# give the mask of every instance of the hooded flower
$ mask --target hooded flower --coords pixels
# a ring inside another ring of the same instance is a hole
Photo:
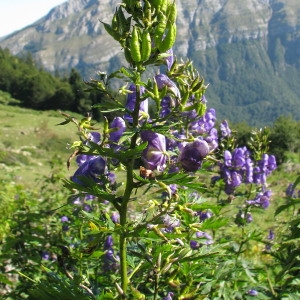
[[[148,144],[145,150],[143,151],[142,158],[145,164],[145,167],[150,170],[162,170],[165,168],[168,156],[167,157],[166,146],[166,139],[164,135],[150,131],[146,130],[148,131],[145,131],[141,132],[141,137],[144,142],[148,142]]]
[[[111,123],[110,126],[111,131],[109,135],[110,142],[111,141],[117,143],[121,137],[123,133],[126,129],[126,125],[124,120],[120,117],[115,117]]]
[[[131,112],[133,112],[135,107],[136,99],[136,86],[133,84],[131,84],[129,88],[129,91],[131,91],[131,93],[129,93],[127,97],[126,108]],[[146,99],[142,101],[140,105],[140,114],[141,116],[143,112],[144,113],[148,115],[148,99]],[[124,115],[124,119],[128,121],[128,122],[132,122],[132,115],[127,113]],[[140,95],[142,95],[143,94],[145,90],[143,86],[140,86]]]
[[[81,165],[80,166],[71,178],[72,181],[77,183],[79,184],[83,184],[81,178],[86,177],[94,180],[95,181],[99,181],[98,177],[99,175],[103,175],[106,171],[106,163],[104,159],[100,156],[93,156],[92,158],[86,161]]]
[[[179,160],[184,170],[188,171],[189,172],[194,172],[198,170],[201,167],[203,159],[208,155],[209,151],[209,146],[207,142],[201,139],[196,139],[195,141],[187,144],[186,145],[183,149],[180,155]]]
[[[159,74],[155,76],[155,79],[159,90],[163,89],[166,85],[168,89],[169,90],[175,95],[175,96],[180,97],[180,92],[177,86],[176,85],[167,75],[163,74]]]

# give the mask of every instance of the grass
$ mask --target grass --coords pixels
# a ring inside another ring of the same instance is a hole
[[[56,126],[65,119],[57,111],[38,111],[0,104],[0,165],[5,171],[14,173],[16,181],[26,185],[32,185],[39,177],[49,174],[51,167],[50,165],[54,158],[60,158],[63,162],[67,160],[72,151],[67,147],[75,140],[79,138],[76,135],[76,128],[70,124],[63,126]],[[3,171],[0,175],[3,176]]]

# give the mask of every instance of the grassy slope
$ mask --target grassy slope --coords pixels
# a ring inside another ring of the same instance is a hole
[[[13,173],[15,181],[29,185],[34,184],[34,180],[44,175],[48,175],[51,169],[50,164],[51,161],[66,161],[71,153],[71,150],[67,149],[69,144],[78,139],[75,126],[70,125],[60,126],[55,126],[64,120],[62,116],[58,112],[52,111],[47,111],[43,112],[20,108],[15,106],[9,106],[0,104],[0,168],[6,171],[0,173],[0,176],[7,176],[8,173]]]

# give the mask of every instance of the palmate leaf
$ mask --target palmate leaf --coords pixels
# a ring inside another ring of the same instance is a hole
[[[86,196],[86,194],[92,195],[104,200],[107,200],[111,202],[115,201],[116,197],[111,193],[104,191],[100,185],[95,184],[94,180],[85,176],[78,176],[78,178],[82,183],[83,184],[76,183],[70,180],[65,179],[63,180],[64,184],[64,188],[65,187],[71,190],[75,189],[81,192],[80,194],[75,196],[76,198],[82,196]]]
[[[100,155],[106,157],[114,158],[118,160],[125,165],[128,160],[134,157],[139,157],[141,156],[141,152],[146,148],[148,143],[146,142],[141,144],[137,146],[133,149],[130,149],[122,151],[121,150],[117,151],[117,152],[112,149],[103,147],[98,145],[98,144],[91,142],[89,142],[90,145],[90,149],[86,152],[82,152],[82,154],[95,155]]]
[[[291,207],[295,207],[294,206],[299,204],[300,203],[300,199],[299,198],[297,199],[290,198],[288,203],[280,206],[276,209],[275,214],[275,216]]]
[[[223,217],[221,218],[216,218],[212,217],[207,219],[202,223],[201,228],[201,230],[205,230],[212,229],[217,230],[215,229],[221,228],[225,226],[229,223],[230,219],[228,218]]]
[[[107,113],[121,111],[119,112],[124,112],[126,110],[124,106],[116,104],[117,103],[108,103],[110,102],[102,104],[97,104],[93,105],[93,108],[99,108],[102,113]]]
[[[96,299],[90,295],[81,287],[80,287],[78,283],[68,278],[64,277],[52,272],[48,272],[48,269],[47,273],[47,280],[39,281],[41,282],[36,283],[34,287],[29,291],[30,299],[37,300],[54,300],[58,299],[71,300],[76,299],[81,300],[85,300]]]

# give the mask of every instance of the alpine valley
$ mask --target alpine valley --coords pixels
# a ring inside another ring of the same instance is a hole
[[[209,106],[216,108],[218,120],[227,119],[233,122],[245,122],[253,126],[263,126],[271,123],[281,115],[291,115],[295,120],[300,120],[300,0],[176,0],[178,9],[177,28],[177,40],[173,50],[178,59],[190,58],[209,86],[206,95]],[[1,39],[0,47],[9,49],[13,54],[18,55],[29,51],[38,62],[51,72],[68,72],[73,68],[77,69],[85,80],[96,76],[97,71],[113,71],[125,63],[122,57],[122,49],[106,32],[100,21],[109,23],[115,9],[120,1],[116,0],[70,0],[54,8],[45,16],[27,27]]]

